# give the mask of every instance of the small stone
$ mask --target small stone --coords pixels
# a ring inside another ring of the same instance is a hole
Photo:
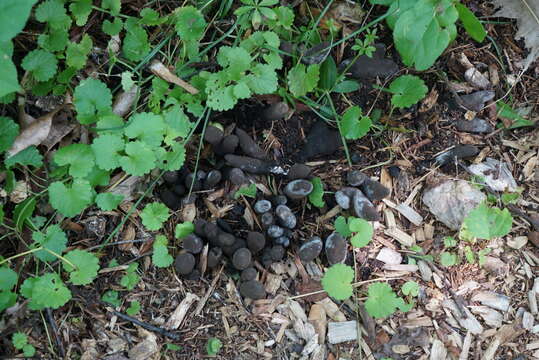
[[[163,175],[163,179],[166,183],[170,184],[174,184],[175,183],[179,180],[179,172],[177,171],[165,171]]]
[[[207,175],[204,181],[203,185],[204,189],[211,189],[215,187],[221,180],[222,179],[222,175],[220,171],[218,170],[211,170]]]
[[[242,170],[238,168],[235,168],[231,169],[228,175],[228,179],[234,184],[239,186],[248,182],[247,178]]]
[[[195,219],[193,223],[194,227],[194,233],[199,236],[206,237],[206,233],[205,233],[204,229],[207,223],[208,222],[202,219]]]
[[[247,246],[246,241],[240,238],[236,238],[236,240],[232,246],[223,246],[222,249],[224,254],[230,257],[239,249],[241,248],[245,248]]]
[[[277,207],[277,206],[282,205],[286,205],[288,201],[288,198],[284,195],[275,195],[277,196],[273,196],[271,199],[272,204]]]
[[[182,241],[182,247],[187,251],[193,254],[197,254],[201,252],[204,245],[202,239],[198,236],[194,234],[188,234]]]
[[[211,240],[217,241],[215,240],[217,240],[220,233],[218,226],[215,223],[207,222],[204,227],[204,229],[205,237]]]
[[[260,258],[261,261],[264,267],[269,267],[272,265],[273,261],[271,254],[271,248],[264,248],[264,249]]]
[[[460,99],[464,107],[471,111],[478,112],[482,110],[487,102],[491,100],[495,97],[495,92],[490,90],[484,90],[482,91],[478,91],[470,94],[464,95],[460,95]]]
[[[286,116],[290,109],[289,108],[288,104],[285,102],[278,102],[268,106],[267,108],[262,111],[261,118],[267,121],[272,122],[270,121],[280,120]]]
[[[310,167],[304,164],[299,163],[295,163],[290,169],[287,175],[287,179],[291,180],[304,179],[305,179],[310,175],[311,169]]]
[[[268,174],[270,169],[270,165],[266,162],[261,160],[244,156],[240,156],[229,154],[224,156],[227,163],[231,166],[253,174]]]
[[[266,156],[265,152],[261,149],[255,141],[243,130],[237,127],[235,131],[239,139],[239,143],[240,147],[244,153],[248,156],[259,159],[264,159]]]
[[[240,294],[244,297],[256,300],[265,298],[266,294],[265,288],[264,288],[263,284],[256,280],[253,280],[241,283],[239,288]]]
[[[210,269],[214,268],[218,266],[222,258],[223,253],[221,248],[217,247],[214,247],[209,250],[207,258],[207,265]]]
[[[371,179],[367,177],[363,182],[360,187],[361,190],[368,199],[372,201],[378,201],[388,196],[390,192],[388,188],[387,188],[379,182]]]
[[[338,205],[342,208],[346,210],[350,208],[350,206],[352,199],[348,196],[342,190],[335,192],[335,199]]]
[[[354,186],[360,186],[368,177],[364,174],[361,172],[357,170],[352,170],[347,173],[347,181],[349,185]]]
[[[206,130],[204,136],[204,140],[209,143],[215,146],[219,144],[223,138],[224,134],[222,130],[217,127],[210,125],[206,127]]]
[[[214,147],[214,152],[219,155],[233,154],[238,146],[239,140],[237,136],[232,134],[225,137],[223,139],[218,145]]]
[[[230,225],[229,226],[228,222],[223,219],[220,218],[216,220],[216,223],[220,229],[230,234],[233,234],[234,232]]]
[[[242,282],[246,282],[248,281],[255,280],[258,274],[257,270],[253,267],[248,267],[241,272],[240,278]]]
[[[378,77],[385,78],[394,74],[399,70],[398,65],[391,59],[385,57],[386,51],[386,46],[382,43],[378,43],[374,44],[375,49],[376,49],[372,56],[367,56],[366,54],[359,56],[350,67],[348,71],[352,74],[352,77],[360,79],[370,79]],[[350,62],[350,60],[344,60],[338,68],[346,67]]]
[[[374,206],[370,201],[361,191],[357,190],[354,195],[353,199],[353,206],[356,216],[364,219],[370,221],[380,221],[380,216],[376,210]]]
[[[320,237],[315,236],[306,242],[299,248],[298,253],[299,258],[304,262],[308,262],[312,261],[318,257],[321,252],[323,247],[323,243]]]
[[[297,220],[295,215],[292,212],[290,208],[285,205],[278,205],[275,212],[278,219],[279,224],[284,227],[291,229],[295,228],[297,224]]]
[[[386,264],[390,264],[394,265],[399,264],[402,262],[402,255],[398,252],[397,251],[387,247],[383,247],[380,251],[376,257],[376,260],[378,260]]]
[[[254,208],[255,212],[259,214],[265,213],[271,210],[272,206],[271,202],[268,200],[260,200],[255,203]]]
[[[236,239],[235,236],[229,233],[224,232],[220,232],[218,236],[218,242],[223,246],[231,246],[235,243]]]
[[[486,120],[478,118],[475,118],[470,121],[462,119],[456,122],[456,128],[460,131],[479,134],[486,133],[490,133],[494,131],[494,127]]]
[[[180,208],[181,200],[174,192],[168,189],[164,189],[160,191],[160,198],[166,206],[170,208],[172,210],[177,210]]]
[[[290,199],[298,200],[304,198],[310,194],[313,190],[313,186],[310,181],[299,179],[301,180],[295,180],[291,182],[285,187],[284,192]]]
[[[436,163],[443,166],[447,164],[454,163],[456,158],[458,160],[463,159],[474,157],[479,154],[479,150],[476,146],[470,145],[458,145],[453,148],[439,155],[434,159]]]
[[[271,257],[273,261],[279,261],[283,259],[286,252],[285,248],[283,246],[279,245],[276,245],[271,248]]]
[[[269,236],[273,238],[277,238],[281,236],[283,236],[284,232],[283,228],[280,227],[276,225],[271,225],[267,230],[268,237]]]
[[[252,256],[250,250],[246,248],[240,248],[234,252],[234,254],[232,258],[232,263],[236,269],[241,270],[243,270],[250,266],[252,261]]]
[[[346,259],[348,251],[347,243],[345,238],[341,236],[338,232],[334,232],[329,235],[325,242],[325,251],[327,259],[330,265],[333,265],[339,263],[343,263]]]
[[[262,226],[266,228],[274,224],[275,222],[274,216],[269,212],[268,212],[261,215],[260,219]]]
[[[177,254],[174,265],[176,270],[178,274],[183,275],[189,274],[194,269],[196,262],[196,260],[194,256],[190,253],[182,253],[178,255]]]
[[[247,245],[251,252],[255,254],[259,252],[265,247],[265,242],[266,244],[265,236],[261,233],[252,231],[248,233],[247,238]]]
[[[172,185],[171,189],[175,194],[179,196],[183,196],[186,192],[186,189],[184,185],[180,184],[176,184]]]
[[[289,247],[290,243],[290,239],[286,236],[282,236],[274,240],[274,244],[276,245],[280,245],[286,248]]]
[[[185,275],[184,276],[185,279],[191,281],[198,281],[200,278],[201,277],[201,273],[199,269],[193,269],[189,274]]]
[[[189,194],[191,195],[184,196],[181,200],[181,205],[184,206],[191,204],[193,204],[196,202],[197,196],[194,194]]]

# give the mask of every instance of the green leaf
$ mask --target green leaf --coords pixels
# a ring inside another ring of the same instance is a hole
[[[0,291],[10,291],[17,283],[18,277],[17,273],[8,267],[6,266],[2,266],[4,267],[0,267]]]
[[[455,5],[459,15],[459,19],[461,20],[464,27],[467,33],[475,40],[479,42],[483,42],[487,34],[483,26],[473,12],[469,10],[466,6],[462,4],[457,2]]]
[[[133,79],[133,73],[129,71],[123,71],[121,75],[121,81],[122,89],[126,92],[130,91],[136,83]]]
[[[8,41],[15,37],[18,33],[22,31],[30,14],[30,12],[37,0],[2,0],[0,3],[0,43]]]
[[[67,47],[66,54],[66,64],[70,67],[74,68],[78,70],[82,69],[86,64],[88,56],[92,48],[93,44],[92,39],[87,35],[89,34],[84,34],[82,39],[79,43],[69,42]]]
[[[153,248],[152,261],[155,266],[162,268],[170,266],[174,261],[173,257],[169,254],[167,244],[168,246],[168,241],[166,237],[162,235],[158,235],[155,240],[153,244]],[[177,230],[178,224],[176,228]]]
[[[337,300],[344,300],[352,296],[353,292],[352,282],[354,279],[354,270],[349,266],[342,264],[336,264],[327,269],[321,281],[322,287],[328,294],[330,296]]]
[[[194,224],[191,222],[184,222],[176,225],[175,230],[175,236],[177,239],[181,239],[194,232]]]
[[[141,176],[151,171],[155,166],[156,158],[152,150],[144,143],[139,141],[130,142],[126,145],[125,150],[127,156],[120,156],[119,162],[123,170],[130,175]]]
[[[198,41],[202,36],[206,27],[206,22],[201,12],[192,6],[185,6],[178,9],[176,13],[176,19],[175,26],[177,34],[179,35],[181,40],[186,41]]]
[[[405,295],[410,295],[416,297],[419,295],[419,285],[417,282],[413,281],[407,281],[401,288],[402,293]]]
[[[69,165],[69,173],[71,176],[81,178],[89,174],[95,163],[94,158],[94,154],[91,147],[86,144],[70,144],[72,145],[65,146],[61,148],[55,153],[54,158],[55,163],[61,166]]]
[[[39,152],[35,146],[30,146],[5,160],[5,166],[9,169],[16,165],[20,165],[25,166],[29,165],[38,168],[43,165],[42,156]]]
[[[356,91],[360,89],[360,85],[357,81],[349,80],[344,80],[336,85],[333,90],[333,92],[338,93],[347,93]]]
[[[322,64],[320,70],[320,77],[319,86],[321,89],[328,90],[332,89],[334,87],[337,77],[337,67],[334,60],[330,54]]]
[[[293,25],[295,15],[293,11],[293,10],[286,6],[280,6],[274,9],[273,9],[277,17],[276,24],[276,25],[284,28],[290,30],[292,25]]]
[[[143,225],[149,230],[153,231],[161,229],[163,223],[170,217],[169,210],[163,203],[154,202],[146,205],[140,215],[142,220]]]
[[[36,18],[39,22],[48,23],[55,29],[66,28],[70,28],[71,20],[67,14],[63,1],[59,0],[48,0],[43,2],[36,8],[35,15]]]
[[[448,236],[444,238],[444,247],[448,248],[451,247],[455,247],[457,244],[457,240],[450,236]]]
[[[368,133],[372,124],[370,117],[362,115],[362,109],[358,106],[352,106],[343,114],[340,123],[340,129],[343,136],[347,139],[352,140],[356,140],[362,137]]]
[[[123,200],[124,196],[120,194],[116,194],[107,192],[105,193],[101,193],[96,196],[96,203],[99,208],[104,211],[110,211],[115,209]]]
[[[256,196],[257,189],[255,184],[253,183],[249,185],[244,185],[237,190],[234,195],[234,199],[238,199],[241,195],[246,196],[251,198],[255,198]]]
[[[458,17],[458,13],[452,2],[444,0],[440,2],[429,0],[429,1],[417,1],[414,6],[401,14],[395,24],[393,35],[395,45],[402,58],[403,62],[408,66],[414,66],[417,71],[425,70],[432,66],[438,57],[442,54],[456,34],[456,28],[454,24]]]
[[[351,238],[351,242],[354,247],[359,248],[363,247],[370,243],[373,235],[373,229],[370,223],[364,219],[358,218],[354,218],[349,221],[349,228],[353,233],[357,233]]]
[[[162,116],[151,113],[137,113],[130,117],[129,124],[125,129],[125,134],[128,138],[141,140],[143,142],[152,147],[156,147],[160,146],[164,136],[165,128],[165,123]]]
[[[323,184],[320,178],[316,177],[311,180],[311,182],[313,185],[313,190],[308,196],[310,203],[319,208],[325,207],[325,203],[323,199],[324,191]]]
[[[457,254],[456,254],[449,252],[442,252],[440,255],[440,263],[444,266],[448,267],[456,265],[459,262]]]
[[[116,16],[120,14],[121,8],[121,0],[102,0],[101,5],[102,8],[110,10],[112,14]]]
[[[370,315],[376,318],[383,318],[392,314],[399,308],[404,311],[407,307],[403,299],[397,296],[390,286],[386,283],[379,282],[369,285],[368,290],[368,298],[365,304],[365,308]]]
[[[12,343],[15,348],[21,350],[28,342],[28,340],[27,335],[21,332],[17,332],[13,334],[12,339]]]
[[[71,186],[67,186],[60,182],[53,182],[48,188],[50,204],[53,208],[57,210],[63,215],[67,217],[71,217],[78,214],[93,202],[94,192],[88,181],[77,179],[76,178]]]
[[[35,232],[32,234],[32,238],[34,241],[32,248],[42,247],[43,249],[47,249],[53,252],[58,255],[61,255],[66,248],[67,242],[67,238],[65,234],[62,230],[59,225],[52,225],[47,228],[46,233],[39,232]],[[57,257],[51,253],[45,250],[40,250],[33,253],[35,257],[45,262],[51,262],[57,259]]]
[[[74,17],[75,17],[77,26],[84,26],[87,22],[89,16],[92,10],[92,0],[76,0],[70,4],[69,8]]]
[[[17,231],[21,232],[26,220],[31,217],[35,209],[36,201],[35,197],[31,197],[16,205],[13,214],[13,220],[15,223],[15,227]]]
[[[140,13],[141,18],[139,21],[140,23],[145,25],[154,26],[159,25],[167,21],[167,17],[161,18],[159,14],[156,10],[155,10],[151,8],[144,8]]]
[[[30,344],[25,344],[23,348],[23,355],[26,357],[32,357],[35,355],[36,351],[35,347],[34,346]]]
[[[127,315],[132,316],[138,314],[141,308],[141,305],[139,301],[136,300],[131,302],[129,308],[126,309],[126,311]]]
[[[52,78],[53,78],[57,71],[58,62],[54,54],[44,50],[33,50],[26,55],[22,61],[21,65],[24,70],[29,71],[33,75],[36,80],[41,81],[47,81]]]
[[[7,150],[11,147],[19,132],[19,128],[18,124],[14,122],[11,118],[2,116],[0,116],[0,154]]]
[[[159,162],[158,167],[165,170],[169,171],[173,171],[178,170],[183,166],[185,161],[186,151],[184,147],[181,143],[174,143],[169,151],[164,152],[164,155],[159,158]]]
[[[463,224],[471,235],[476,238],[489,240],[496,237],[501,237],[507,235],[511,229],[513,219],[510,213],[507,209],[502,210],[495,207],[489,207],[486,203],[482,203],[475,208],[475,209],[471,211],[464,220]]]
[[[319,80],[320,64],[309,65],[307,69],[304,64],[299,63],[292,68],[289,72],[287,77],[289,89],[295,97],[301,97],[314,90]]]
[[[0,291],[0,312],[1,312],[15,304],[17,300],[17,294],[13,292],[9,291]]]
[[[123,54],[128,60],[136,62],[141,60],[151,51],[150,45],[148,41],[148,37],[147,33],[137,22],[135,18],[130,18],[125,22],[124,27],[126,30],[126,35],[123,41],[123,45],[122,50]]]
[[[120,156],[120,152],[124,150],[125,146],[124,140],[120,136],[114,135],[106,134],[95,138],[91,147],[95,156],[96,164],[101,168],[107,170],[112,170],[120,166],[120,161],[119,163]]]
[[[95,165],[90,172],[84,179],[88,181],[92,187],[101,186],[105,186],[109,185],[110,177],[110,172],[99,168]]]
[[[121,304],[121,302],[118,297],[118,292],[113,290],[108,290],[102,295],[101,299],[102,301],[112,305],[115,307],[119,307]]]
[[[68,44],[69,40],[69,34],[67,29],[65,28],[56,29],[51,27],[48,31],[43,33],[38,36],[38,43],[40,47],[51,52],[58,52],[64,50]]]
[[[4,42],[0,42],[0,97],[4,97],[9,94],[13,93],[20,90],[20,86],[18,80],[18,76],[16,67],[12,60],[13,48],[11,41]]]
[[[123,28],[124,25],[122,20],[120,18],[116,17],[117,18],[114,18],[113,22],[106,20],[103,22],[102,29],[103,32],[111,36],[114,36],[119,34]]]
[[[527,119],[523,117],[508,104],[501,101],[497,101],[497,112],[498,118],[503,118],[507,119],[511,121],[511,125],[508,129],[513,129],[528,126],[533,126],[534,122]]]
[[[120,285],[124,287],[128,290],[132,290],[137,285],[140,280],[140,278],[136,272],[137,266],[138,268],[138,263],[131,263],[126,271],[126,275],[123,276],[120,280]]]
[[[183,109],[180,105],[176,105],[171,107],[164,112],[164,121],[168,128],[167,130],[167,134],[164,142],[170,145],[175,138],[180,137],[185,139],[189,134],[194,124],[190,122],[189,117],[184,113]]]
[[[209,338],[206,347],[207,354],[210,356],[214,356],[218,354],[221,349],[222,345],[221,341],[217,338],[213,337],[214,338]]]
[[[341,216],[340,216],[335,220],[334,225],[335,230],[345,238],[349,237],[352,233],[349,228],[349,226],[347,222],[345,217]]]
[[[428,89],[423,80],[416,76],[412,75],[403,75],[393,80],[390,85],[389,90],[392,94],[391,102],[394,107],[401,108],[408,107],[415,104],[425,97],[428,91]]]
[[[47,273],[40,277],[32,278],[27,278],[23,283],[21,287],[21,295],[31,300],[28,305],[31,310],[41,310],[47,307],[50,307],[56,309],[62,306],[71,299],[71,292],[63,283],[59,275],[55,273]]]
[[[82,124],[90,124],[96,122],[99,116],[107,112],[111,111],[112,101],[112,93],[104,83],[96,79],[88,78],[79,83],[74,92],[74,103],[78,121]]]
[[[96,278],[99,268],[99,259],[92,253],[82,250],[76,249],[67,253],[64,258],[77,267],[75,268],[65,261],[63,261],[63,267],[69,274],[71,283],[75,285],[86,285],[92,282]]]

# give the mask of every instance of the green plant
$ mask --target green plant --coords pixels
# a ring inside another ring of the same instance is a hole
[[[381,318],[386,317],[394,313],[397,309],[397,308],[404,312],[409,311],[414,304],[406,304],[402,298],[398,297],[392,289],[391,286],[386,283],[377,282],[368,286],[368,298],[364,305],[370,315],[376,318]]]
[[[21,332],[17,332],[13,334],[12,339],[12,343],[15,348],[23,351],[23,355],[26,357],[33,357],[35,354],[36,350],[33,345],[29,344],[27,335]]]
[[[348,108],[339,120],[340,124],[339,128],[341,133],[346,139],[351,140],[356,140],[361,138],[367,134],[370,129],[372,125],[372,121],[369,116],[363,115],[362,110],[358,105]]]
[[[276,5],[280,2],[277,0],[240,0],[244,5],[235,10],[234,14],[238,16],[244,16],[252,21],[251,22],[254,29],[258,29],[264,17],[270,20],[276,20],[277,16],[276,12],[269,7]]]
[[[155,202],[146,205],[140,215],[142,220],[143,225],[149,230],[155,231],[161,229],[163,224],[170,216],[169,209],[162,203]]]
[[[353,291],[352,282],[355,276],[354,271],[351,267],[343,264],[336,264],[327,269],[321,281],[323,289],[327,291],[330,296],[338,300],[344,300],[353,295]]]
[[[120,299],[118,298],[119,294],[117,291],[112,290],[108,290],[102,295],[101,300],[106,303],[113,305],[114,307],[118,307],[122,304],[121,303]]]
[[[400,108],[408,107],[415,104],[425,97],[428,91],[428,89],[423,80],[416,76],[412,75],[403,75],[392,81],[388,90],[392,94],[391,101],[393,107]]]
[[[217,355],[220,351],[222,347],[222,342],[217,338],[210,338],[207,343],[206,346],[206,351],[209,356],[213,356]]]
[[[183,238],[190,234],[194,232],[194,224],[191,222],[183,222],[185,223],[178,224],[176,225],[175,230],[175,237],[179,239]]]
[[[124,287],[128,290],[133,290],[140,280],[140,278],[137,272],[138,267],[138,263],[135,262],[130,264],[126,270],[126,274],[120,279],[120,285]]]
[[[319,208],[321,208],[326,205],[323,199],[324,191],[324,187],[322,182],[320,178],[316,177],[310,180],[313,185],[313,191],[309,194],[308,198],[310,202],[310,203]]]
[[[153,244],[153,248],[152,261],[155,266],[160,267],[167,267],[171,265],[174,261],[173,257],[169,254],[167,244],[168,246],[168,241],[166,237],[162,235],[158,235],[155,240]]]
[[[466,233],[474,238],[490,240],[495,237],[501,237],[509,233],[511,229],[513,219],[510,213],[507,209],[502,210],[495,207],[489,207],[486,203],[482,203],[472,210],[464,220],[463,224],[463,228]]]
[[[141,305],[139,301],[136,300],[131,302],[129,307],[126,310],[127,315],[132,316],[138,314],[141,308]]]
[[[255,198],[256,197],[257,187],[256,189],[256,184],[252,183],[250,185],[246,186],[245,185],[241,187],[235,192],[234,197],[236,199],[237,199],[241,196],[246,196],[251,198]]]

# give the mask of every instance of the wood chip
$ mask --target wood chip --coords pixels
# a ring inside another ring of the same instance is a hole
[[[188,92],[193,95],[198,94],[199,91],[189,83],[179,78],[162,63],[158,60],[154,60],[150,66],[150,71],[159,77],[168,82],[172,83],[181,87]]]
[[[196,295],[191,293],[187,293],[185,297],[182,301],[176,308],[165,324],[164,327],[165,329],[174,330],[178,329],[181,325],[189,309],[193,303],[200,298]]]
[[[347,320],[344,314],[340,311],[338,307],[332,300],[327,297],[317,302],[316,303],[322,306],[326,312],[327,316],[329,316],[332,320],[340,322],[343,322]]]
[[[345,342],[357,340],[358,336],[358,326],[357,321],[353,320],[354,321],[336,322],[328,322],[328,332],[327,336],[329,344],[337,344]]]
[[[327,321],[326,313],[323,307],[319,304],[313,304],[310,310],[308,320],[313,326],[315,330],[318,335],[318,344],[325,344],[326,333]]]
[[[406,247],[409,247],[415,244],[415,239],[411,236],[399,229],[395,227],[385,229],[384,233],[389,236],[390,236]]]
[[[268,293],[272,295],[275,295],[277,291],[280,287],[282,279],[282,276],[269,273],[267,273],[265,285],[265,288]]]

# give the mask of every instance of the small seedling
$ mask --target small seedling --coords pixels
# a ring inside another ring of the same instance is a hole
[[[136,271],[137,271],[138,267],[138,263],[135,262],[130,264],[126,270],[126,275],[122,276],[120,280],[120,285],[124,287],[128,290],[133,290],[140,280],[140,278]]]
[[[253,183],[247,186],[243,186],[239,189],[238,189],[234,195],[234,198],[237,199],[241,196],[246,196],[251,198],[255,198],[256,196],[257,189],[255,184]]]
[[[320,178],[316,177],[311,180],[311,182],[313,185],[313,190],[309,195],[309,199],[310,203],[319,208],[325,207],[325,203],[323,199],[324,191],[324,186]]]
[[[21,332],[18,332],[13,334],[12,341],[13,346],[18,350],[22,350],[25,357],[33,357],[35,354],[36,350],[33,345],[29,344],[28,345],[28,340],[27,335]]]
[[[217,355],[220,351],[222,347],[222,342],[217,338],[209,338],[206,347],[207,354],[210,356],[214,356]]]
[[[163,224],[170,216],[169,209],[162,203],[154,202],[146,205],[144,209],[139,216],[141,216],[143,225],[149,230],[153,231],[161,229]]]
[[[167,244],[168,246],[168,241],[166,237],[162,235],[158,235],[155,240],[153,246],[152,262],[156,266],[162,268],[170,266],[174,261],[173,257],[169,254]]]
[[[385,283],[378,282],[368,286],[368,298],[364,305],[370,315],[376,318],[383,318],[391,315],[395,312],[397,308],[404,312],[409,311],[414,304],[406,304],[402,298],[397,297],[396,293],[392,290],[391,286]]]
[[[349,266],[342,264],[336,264],[327,269],[321,281],[323,289],[328,293],[328,295],[338,300],[344,300],[350,297],[353,293],[352,282],[354,278],[354,270]]]
[[[127,315],[132,316],[138,314],[141,308],[141,305],[139,301],[136,300],[131,302],[129,308],[126,309],[126,311]]]

